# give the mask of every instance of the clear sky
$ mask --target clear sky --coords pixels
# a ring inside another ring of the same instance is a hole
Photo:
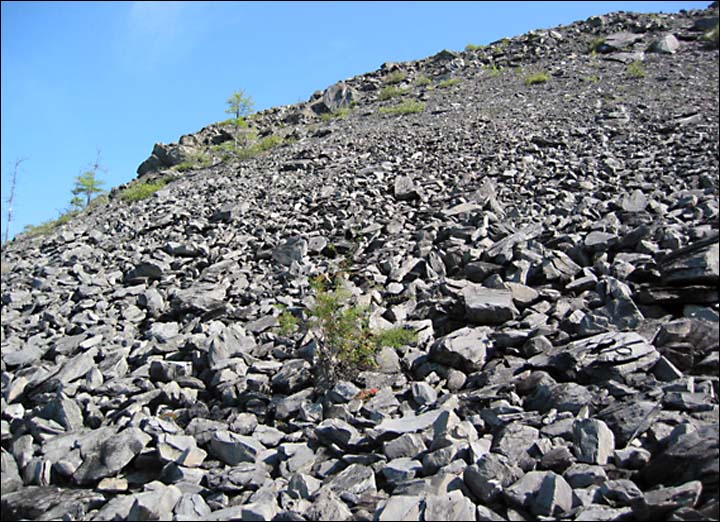
[[[257,110],[307,100],[313,92],[341,80],[378,69],[383,62],[422,59],[443,49],[462,50],[467,43],[481,44],[614,11],[663,12],[706,8],[711,1],[521,2],[38,2],[2,1],[1,106],[2,232],[4,237],[11,174],[16,158],[28,158],[21,166],[15,197],[11,237],[27,225],[57,218],[69,205],[74,179],[94,161],[99,148],[106,189],[135,179],[137,166],[149,155],[155,142],[176,142],[182,134],[195,132],[208,124],[227,118],[225,101],[238,88],[252,96]]]

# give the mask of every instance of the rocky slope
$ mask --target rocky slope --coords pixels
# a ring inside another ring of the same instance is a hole
[[[417,62],[392,64],[333,86],[302,104],[266,110],[250,121],[258,140],[277,135],[276,146],[241,160],[222,147],[234,139],[232,129],[216,123],[171,145],[158,144],[139,168],[141,182],[173,174],[173,180],[150,198],[129,204],[114,190],[108,203],[94,207],[46,236],[17,238],[2,254],[2,518],[10,520],[332,520],[691,520],[720,518],[718,491],[718,50],[702,36],[717,25],[717,5],[703,11],[648,15],[616,13],[521,36],[463,53],[444,52]],[[373,329],[401,326],[418,332],[416,343],[379,351],[376,365],[326,391],[314,383],[316,339],[311,333],[281,334],[277,327],[282,307],[302,318],[313,301],[312,276],[343,273],[356,301],[369,307]],[[386,110],[407,101],[422,102],[421,111],[395,114]],[[194,168],[177,169],[200,154],[211,160]],[[402,92],[387,99],[391,84]]]

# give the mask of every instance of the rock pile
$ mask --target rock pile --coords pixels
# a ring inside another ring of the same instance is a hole
[[[445,51],[414,63],[390,64],[314,95],[307,103],[264,111],[252,121],[260,135],[291,134],[296,139],[248,160],[216,158],[211,166],[185,172],[150,198],[130,204],[115,196],[46,236],[18,238],[2,254],[2,519],[65,520],[719,520],[718,419],[718,256],[718,52],[702,36],[718,22],[716,9],[656,15],[617,13],[522,36],[463,53]],[[311,277],[343,272],[356,301],[369,307],[373,329],[403,326],[417,331],[417,341],[400,349],[382,348],[375,365],[325,391],[315,385],[315,340],[301,333],[282,334],[277,327],[281,307],[301,317],[312,302]],[[139,173],[160,172],[206,146],[233,139],[215,125],[171,145],[158,145]],[[398,102],[380,95],[390,74],[405,98],[425,102],[424,112],[395,114],[378,111]],[[644,77],[627,72],[631,61],[642,61]],[[526,81],[533,72],[548,72],[545,83]],[[342,107],[347,117],[331,118]]]

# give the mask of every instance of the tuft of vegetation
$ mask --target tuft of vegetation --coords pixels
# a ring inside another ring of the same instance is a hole
[[[588,53],[594,55],[598,53],[601,47],[605,44],[606,38],[604,37],[597,37],[591,41],[588,45]]]
[[[500,75],[503,68],[494,63],[492,64],[487,64],[483,67],[489,71],[489,76],[494,77],[496,77]]]
[[[646,76],[646,72],[642,62],[638,61],[633,61],[627,65],[626,70],[627,74],[632,77],[637,78],[642,78]]]
[[[720,45],[720,41],[719,28],[720,24],[716,24],[714,28],[710,31],[702,36],[702,40],[706,42],[710,48],[718,48]]]
[[[281,314],[278,317],[278,330],[281,335],[287,336],[291,334],[298,329],[300,320],[296,317],[283,306]]]
[[[378,97],[379,101],[384,101],[392,98],[396,96],[407,94],[409,92],[409,88],[402,88],[395,86],[387,86],[380,90]]]
[[[394,71],[385,76],[385,83],[390,84],[395,84],[403,82],[407,77],[407,73],[402,71]]]
[[[543,83],[547,82],[550,78],[549,74],[545,72],[536,72],[538,73],[531,74],[526,77],[524,81],[526,86]]]
[[[317,343],[316,386],[329,388],[340,379],[352,379],[359,371],[376,366],[375,357],[382,346],[398,347],[416,341],[416,333],[399,328],[395,328],[378,333],[373,332],[369,327],[369,312],[363,307],[350,305],[350,293],[341,287],[339,278],[335,278],[335,285],[330,289],[322,277],[317,277],[310,284],[314,291],[315,305],[309,310],[310,318],[309,328]]]
[[[432,83],[431,79],[426,76],[421,76],[416,79],[415,84],[416,86],[420,87],[429,85]]]
[[[439,88],[448,88],[461,83],[462,81],[461,79],[457,78],[451,78],[441,82],[436,86]]]
[[[474,51],[476,51],[484,49],[486,47],[483,45],[478,45],[470,43],[465,46],[465,51],[469,52]]]
[[[119,194],[120,199],[128,203],[139,201],[148,198],[161,189],[175,178],[171,176],[166,176],[155,181],[149,182],[135,182],[125,189]]]
[[[389,107],[381,107],[378,111],[382,114],[400,114],[419,113],[424,111],[426,107],[425,103],[413,100],[408,100],[400,104]]]
[[[600,81],[600,77],[597,75],[590,75],[583,78],[584,81],[590,83],[597,83]]]

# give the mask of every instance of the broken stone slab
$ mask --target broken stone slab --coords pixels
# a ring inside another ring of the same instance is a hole
[[[548,353],[539,354],[533,357],[528,361],[533,365],[549,366],[557,370],[578,372],[608,380],[613,379],[617,380],[632,372],[648,370],[656,363],[660,356],[659,352],[642,336],[634,332],[607,332],[573,342],[561,347],[555,347]]]
[[[716,423],[702,426],[696,430],[679,436],[660,452],[654,455],[650,461],[640,472],[640,478],[646,484],[672,486],[700,479],[704,488],[715,492],[720,481],[720,471],[716,465],[720,456],[719,429]]]
[[[715,236],[697,241],[687,246],[670,253],[659,260],[662,283],[669,286],[710,285],[717,285],[720,281],[720,244]]]
[[[171,302],[173,308],[180,310],[193,309],[197,309],[204,312],[209,312],[225,308],[227,291],[230,285],[226,280],[220,283],[202,282],[197,282],[187,289],[176,290],[172,295]]]
[[[3,519],[8,520],[55,520],[70,516],[77,520],[83,520],[88,512],[101,506],[106,502],[105,497],[100,493],[90,490],[61,488],[53,486],[28,486],[13,492],[3,491],[1,503]]]
[[[408,176],[399,176],[395,178],[394,185],[394,195],[397,200],[403,201],[416,199],[420,197],[420,193],[418,185],[414,182],[412,178]]]
[[[315,430],[315,434],[320,442],[326,444],[336,444],[343,448],[348,448],[357,444],[361,439],[360,433],[350,424],[340,419],[327,419],[318,424]]]
[[[339,497],[335,492],[327,488],[322,488],[316,497],[311,507],[305,515],[311,520],[328,520],[347,521],[352,520],[353,514],[345,503]]]
[[[663,54],[673,54],[680,48],[680,44],[677,38],[672,34],[667,34],[651,43],[648,49],[651,52],[655,52]]]
[[[128,520],[168,520],[172,519],[173,510],[182,496],[182,492],[177,486],[171,485],[168,486],[157,481],[145,485],[145,492],[134,494],[134,501],[130,509],[128,516]]]
[[[284,243],[273,250],[272,255],[273,260],[284,266],[290,266],[293,261],[300,262],[308,254],[308,242],[303,236],[294,236],[287,239]]]
[[[218,458],[223,462],[229,465],[234,466],[243,462],[255,462],[256,458],[267,449],[267,448],[253,437],[245,436],[226,430],[222,430],[214,433],[210,441],[210,453]]]
[[[353,101],[358,100],[359,94],[357,90],[351,87],[344,82],[339,82],[325,89],[319,100],[310,105],[311,110],[318,115],[337,112],[339,109],[349,107]]]
[[[485,503],[489,503],[494,502],[506,487],[516,482],[523,474],[522,470],[506,457],[497,453],[489,453],[481,457],[478,462],[467,467],[463,473],[463,480],[468,489],[476,495]]]
[[[480,370],[485,364],[492,346],[490,335],[492,331],[490,327],[464,327],[437,340],[431,345],[429,355],[431,360],[450,366],[458,370],[468,373]]]
[[[471,283],[467,283],[463,290],[463,294],[466,316],[469,321],[475,324],[487,325],[501,324],[507,321],[514,319],[519,313],[513,302],[511,290],[487,288],[477,284]]]
[[[375,479],[375,473],[371,467],[356,463],[349,466],[339,473],[325,480],[322,488],[328,488],[337,495],[341,495],[346,492],[359,496],[367,493],[376,494],[377,490]]]
[[[644,492],[643,496],[635,500],[630,504],[634,515],[640,520],[645,521],[662,519],[666,519],[671,512],[680,508],[694,508],[698,501],[703,490],[703,486],[700,481],[694,480],[678,486],[672,487],[663,487]]]
[[[98,445],[80,449],[84,461],[73,475],[73,479],[79,484],[84,485],[115,474],[123,469],[135,456],[139,454],[153,438],[145,433],[138,428],[132,427],[123,430]]]
[[[597,418],[604,421],[614,434],[617,447],[626,447],[636,437],[644,433],[652,424],[659,413],[661,404],[658,402],[653,402],[645,400],[634,400],[630,399],[625,401],[619,401],[598,412]]]
[[[387,521],[404,521],[408,522],[420,520],[421,508],[423,497],[419,495],[391,495],[384,504],[380,504],[375,512],[374,519],[382,522]]]
[[[392,438],[407,433],[414,433],[425,430],[434,424],[438,417],[444,410],[442,409],[435,409],[419,415],[406,415],[400,418],[390,419],[385,419],[378,425],[371,429],[371,430],[377,438]]]
[[[468,498],[459,490],[455,490],[439,495],[428,495],[425,499],[424,520],[430,521],[435,520],[460,521],[475,520],[475,506],[472,501]]]
[[[503,491],[503,495],[511,505],[523,509],[527,509],[536,515],[551,516],[557,516],[567,512],[572,508],[572,489],[562,477],[551,471],[531,471]]]

